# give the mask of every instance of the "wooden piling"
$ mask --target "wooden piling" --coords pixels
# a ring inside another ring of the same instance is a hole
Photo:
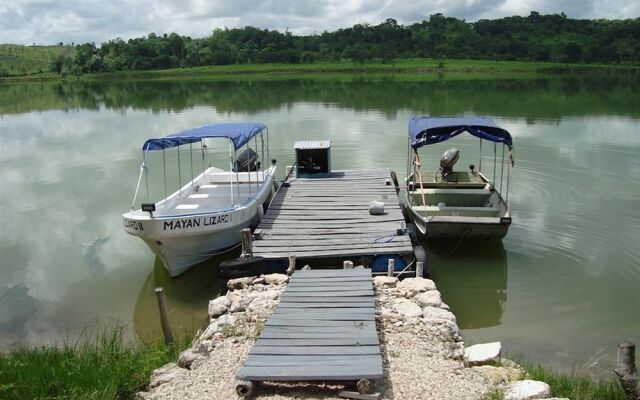
[[[354,263],[352,261],[346,260],[344,261],[343,262],[343,268],[346,269],[353,269],[354,267]]]
[[[389,277],[393,277],[394,276],[395,266],[395,260],[390,258],[389,260],[388,258],[388,275]]]
[[[417,261],[416,264],[416,277],[424,277],[424,263],[421,261]]]
[[[628,400],[640,400],[640,385],[637,371],[635,363],[635,345],[626,341],[618,346],[617,361],[617,366],[614,371],[618,378],[620,384]]]
[[[242,229],[241,233],[242,249],[242,253],[240,258],[244,259],[253,257],[252,242],[252,236],[250,228]]]
[[[164,336],[165,342],[168,345],[173,344],[174,341],[173,336],[169,322],[167,306],[163,287],[158,287],[154,289],[155,295],[156,293],[159,308],[160,320]]]

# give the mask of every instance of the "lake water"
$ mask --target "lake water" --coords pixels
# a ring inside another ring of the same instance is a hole
[[[453,256],[441,258],[452,244],[428,245],[433,276],[458,319],[467,343],[502,340],[507,352],[522,354],[532,360],[565,369],[593,360],[590,372],[606,372],[615,360],[616,344],[628,339],[640,344],[640,97],[639,78],[606,77],[481,80],[421,78],[289,80],[230,82],[195,81],[38,83],[0,86],[0,322],[0,350],[22,343],[57,343],[117,322],[142,336],[160,334],[153,288],[161,284],[167,290],[172,322],[178,331],[193,332],[205,321],[207,301],[222,290],[215,271],[218,261],[238,255],[228,254],[204,264],[172,281],[142,241],[124,233],[120,215],[129,208],[138,175],[143,140],[211,122],[252,120],[266,123],[270,127],[271,156],[277,159],[281,173],[292,161],[295,140],[331,138],[334,170],[387,166],[405,178],[407,120],[413,115],[489,115],[514,135],[516,163],[510,186],[513,225],[503,242],[464,242]],[[443,151],[452,145],[461,149],[460,169],[478,161],[478,141],[470,137],[459,137],[449,143],[429,147],[422,155],[424,168],[434,167]],[[485,146],[485,166],[491,153]]]

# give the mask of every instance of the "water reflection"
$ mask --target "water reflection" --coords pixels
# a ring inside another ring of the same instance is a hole
[[[432,276],[442,294],[443,301],[449,305],[452,311],[456,315],[458,324],[461,329],[475,329],[496,326],[501,324],[507,298],[507,290],[508,272],[507,255],[501,241],[472,241],[468,240],[462,242],[456,252],[448,257],[437,257],[437,254],[442,254],[458,244],[450,241],[424,244],[425,248],[430,255],[429,262]]]
[[[159,320],[157,300],[153,290],[157,287],[163,287],[167,301],[170,323],[175,333],[191,336],[195,331],[203,326],[207,320],[207,305],[209,300],[218,296],[226,290],[225,281],[218,278],[218,264],[222,261],[238,257],[239,251],[233,250],[197,265],[176,278],[171,277],[159,258],[155,257],[152,271],[147,278],[139,293],[133,316],[135,332],[140,339],[160,337],[162,333]]]

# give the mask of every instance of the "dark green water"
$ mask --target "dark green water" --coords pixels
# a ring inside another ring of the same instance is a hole
[[[140,240],[123,233],[120,216],[130,205],[139,169],[140,147],[144,139],[211,122],[252,120],[265,122],[270,127],[271,151],[282,169],[292,162],[295,140],[331,138],[334,169],[390,166],[404,179],[407,121],[411,115],[489,115],[514,135],[516,162],[510,192],[514,223],[503,243],[465,242],[452,257],[430,259],[433,276],[456,315],[468,343],[501,340],[508,351],[566,370],[592,359],[591,373],[605,372],[613,364],[616,344],[626,339],[640,343],[640,115],[640,83],[636,78],[606,77],[500,80],[412,80],[404,77],[400,80],[333,80],[220,82],[202,81],[38,83],[0,86],[0,210],[0,348],[7,348],[24,341],[33,344],[59,342],[99,325],[119,322],[144,335],[159,333],[153,287],[163,285],[168,290],[172,321],[179,330],[192,331],[204,321],[206,301],[221,290],[215,271],[218,258],[172,281]],[[478,141],[461,136],[451,143],[430,147],[422,156],[425,167],[435,166],[441,153],[451,145],[462,151],[459,167],[478,162]],[[451,243],[428,247],[434,255],[446,253]]]

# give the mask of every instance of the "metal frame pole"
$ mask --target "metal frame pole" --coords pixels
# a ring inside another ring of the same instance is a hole
[[[479,172],[482,172],[482,141],[483,141],[481,137],[480,139],[480,144],[479,167]]]
[[[230,184],[231,203],[232,207],[234,204],[234,200],[233,181],[233,172],[235,161],[233,155],[236,154],[232,151],[233,143],[231,140],[229,140],[230,144],[229,150],[230,170],[229,168]]]
[[[194,184],[194,171],[193,160],[193,156],[192,143],[189,143],[190,151],[190,157],[191,175],[192,178],[191,183],[192,188]]]
[[[179,192],[179,196],[180,198],[182,194],[181,189],[181,169],[180,150],[180,146],[177,146],[176,148],[177,152],[178,164],[178,180]]]
[[[166,167],[166,159],[165,148],[162,149],[163,155],[163,169],[164,189],[164,199],[168,198],[167,197],[167,186]]]
[[[494,158],[493,175],[493,179],[492,184],[495,188],[496,175],[496,171],[497,155],[497,144],[498,143],[494,142]]]
[[[503,186],[504,165],[504,154],[505,146],[503,142],[502,148],[502,152],[501,169],[501,173],[500,188],[500,192],[502,192]]]

